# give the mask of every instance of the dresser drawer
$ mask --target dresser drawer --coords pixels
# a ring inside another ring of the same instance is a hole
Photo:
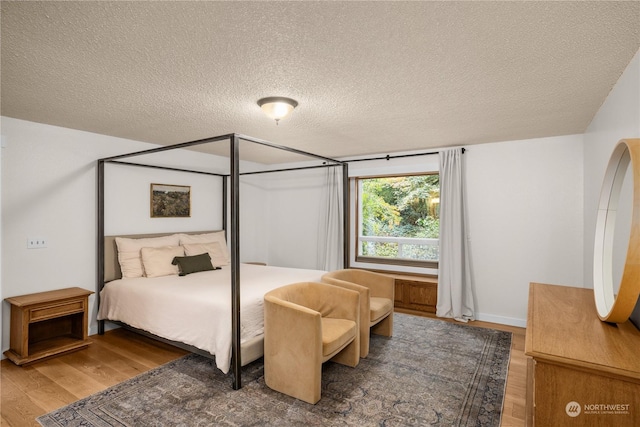
[[[74,300],[37,307],[31,308],[30,311],[30,322],[35,322],[64,315],[76,313],[84,311],[84,299],[77,299],[79,300]]]

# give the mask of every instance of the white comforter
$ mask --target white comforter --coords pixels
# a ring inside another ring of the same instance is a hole
[[[216,365],[225,373],[229,371],[231,355],[231,270],[228,266],[218,270],[195,273],[184,276],[166,276],[154,278],[132,278],[116,280],[108,283],[101,292],[98,319],[119,321],[162,337],[194,346],[215,355]],[[324,271],[241,264],[240,274],[241,290],[241,342],[263,334],[263,297],[269,290],[291,283],[306,281],[319,281]]]

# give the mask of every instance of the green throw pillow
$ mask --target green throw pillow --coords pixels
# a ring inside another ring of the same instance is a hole
[[[180,271],[179,275],[182,276],[192,273],[204,271],[214,270],[211,260],[210,255],[207,253],[192,256],[174,257],[172,264],[174,265],[178,265]]]

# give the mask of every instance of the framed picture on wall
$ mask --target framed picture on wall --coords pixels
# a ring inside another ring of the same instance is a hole
[[[159,218],[166,217],[190,217],[191,204],[190,195],[190,186],[160,184],[152,183],[150,192],[151,196],[151,217],[155,217]]]

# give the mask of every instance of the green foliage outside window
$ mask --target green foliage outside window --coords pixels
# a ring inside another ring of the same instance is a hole
[[[405,238],[426,238],[437,239],[439,235],[439,174],[359,179],[361,212],[360,236],[398,237]],[[371,242],[361,241],[360,255],[366,256],[394,258],[398,256],[399,246],[397,242]],[[421,260],[438,260],[438,247],[431,245],[403,243],[401,258]]]

